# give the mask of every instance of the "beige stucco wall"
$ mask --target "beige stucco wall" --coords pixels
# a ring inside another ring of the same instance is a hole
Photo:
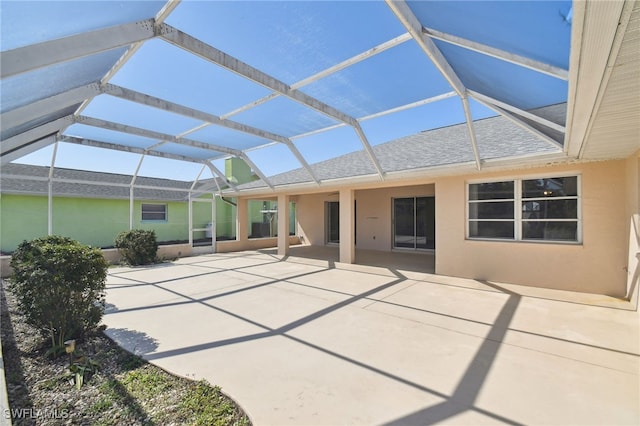
[[[624,297],[626,292],[630,214],[640,209],[639,164],[640,158],[636,155],[626,160],[574,164],[460,176],[412,180],[410,186],[360,189],[355,189],[356,208],[357,248],[387,251],[392,247],[392,198],[397,197],[436,195],[436,273],[462,277]],[[521,242],[466,240],[466,184],[468,180],[551,176],[555,174],[581,174],[582,201],[582,244]],[[297,196],[299,232],[304,244],[325,245],[325,201],[338,201],[338,192],[328,192]]]
[[[465,235],[465,185],[469,179],[478,179],[479,175],[445,178],[436,181],[436,273],[483,280],[490,280],[519,284],[624,297],[626,284],[627,219],[625,211],[627,192],[625,161],[610,161],[575,165],[531,169],[524,171],[483,174],[482,179],[502,176],[512,178],[554,174],[577,173],[582,175],[582,244],[568,244],[484,241],[466,240]]]
[[[354,195],[356,202],[356,247],[360,249],[387,251],[391,250],[392,244],[392,199],[401,197],[424,196],[432,196],[436,193],[433,183],[407,186],[356,190]],[[325,245],[325,202],[332,201],[339,201],[339,194],[335,192],[304,195],[296,197],[298,212],[298,231],[304,243],[312,245]]]
[[[628,238],[628,264],[626,272],[626,288],[627,296],[637,309],[640,289],[640,278],[638,253],[640,252],[640,238],[639,234],[640,230],[640,150],[627,159],[625,168],[626,174],[626,185],[627,191],[626,202],[626,214]]]

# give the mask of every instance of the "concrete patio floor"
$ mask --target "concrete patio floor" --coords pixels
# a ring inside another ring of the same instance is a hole
[[[640,424],[640,343],[639,316],[627,302],[601,296],[561,292],[433,275],[433,255],[357,252],[359,265],[337,263],[337,248],[292,247],[290,256],[282,260],[273,250],[201,255],[151,267],[110,268],[107,286],[106,332],[125,348],[178,375],[199,379],[203,378],[220,387],[243,407],[256,425],[423,424],[635,424]]]

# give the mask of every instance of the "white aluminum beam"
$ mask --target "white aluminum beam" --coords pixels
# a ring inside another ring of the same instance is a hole
[[[102,89],[103,93],[138,103],[199,120],[212,124],[232,129],[244,133],[250,134],[258,137],[283,143],[287,143],[288,139],[286,137],[230,120],[222,119],[218,116],[184,106],[165,100],[111,84],[106,84]]]
[[[421,24],[410,8],[404,0],[385,0],[386,3],[423,51],[447,81],[452,88],[461,99],[466,117],[466,123],[469,133],[470,141],[474,155],[476,167],[479,171],[481,168],[481,161],[477,145],[476,136],[475,131],[467,97],[467,89],[446,59],[432,40],[423,33]]]
[[[361,117],[357,119],[361,124],[361,122],[373,119],[390,114],[417,107],[452,97],[457,96],[456,92],[452,91],[429,98],[424,99],[411,103],[403,105],[376,113]],[[306,137],[321,133],[338,128],[343,127],[347,124],[344,123],[337,124],[290,137],[292,140]]]
[[[470,138],[472,148],[474,156],[474,159],[477,170],[481,170],[481,160],[477,144],[477,140],[473,122],[473,119],[471,115],[468,98],[462,97],[461,99],[466,119],[466,123]]]
[[[221,190],[218,181],[215,177],[215,175],[217,175],[227,183],[227,185],[237,192],[238,190],[236,185],[228,179],[227,178],[224,173],[220,170],[210,161],[207,161],[203,163],[206,166],[210,169],[214,176],[215,185],[218,187],[219,192],[221,192]],[[197,191],[200,192],[200,190]]]
[[[312,83],[330,75],[348,67],[387,50],[411,39],[411,35],[406,33],[374,47],[364,52],[354,56],[346,60],[291,85],[291,89],[298,89],[304,86]],[[279,96],[279,93],[271,93],[271,94],[245,105],[222,116],[223,118],[227,118],[250,109]]]
[[[108,84],[103,86],[103,93],[107,94],[138,103],[203,121],[211,124],[216,125],[265,139],[274,141],[285,144],[291,151],[301,164],[308,172],[317,184],[319,181],[310,167],[308,163],[289,138],[244,124],[230,120],[222,119],[218,116],[200,111],[158,98],[118,86]]]
[[[271,190],[275,189],[273,185],[269,179],[266,176],[244,152],[240,152],[242,153],[238,156],[241,158],[246,162],[263,181]]]
[[[178,144],[231,155],[238,155],[240,151],[217,145],[192,140],[183,138],[179,138],[166,134],[150,130],[108,121],[96,118],[83,116],[79,116],[74,119],[77,123],[91,126],[120,132]]]
[[[293,142],[289,141],[286,145],[293,154],[301,164],[306,171],[308,172],[312,179],[316,184],[320,184],[320,181],[311,167],[298,149]]]
[[[253,162],[247,157],[245,153],[241,151],[202,142],[181,138],[177,138],[173,136],[149,130],[107,121],[89,117],[81,116],[76,118],[77,122],[83,124],[107,129],[166,141],[207,150],[221,152],[239,157],[243,159],[253,168],[255,173],[266,182],[268,186],[273,189],[273,186],[269,180]]]
[[[564,126],[558,124],[521,109],[474,91],[470,90],[468,92],[471,97],[486,105],[489,104],[511,112],[515,113],[559,132],[564,133],[566,130]]]
[[[359,118],[358,121],[360,122],[376,118],[390,114],[425,105],[431,103],[446,99],[451,97],[456,96],[456,92],[453,91],[421,100],[383,111]]]
[[[535,128],[531,126],[527,123],[521,120],[520,118],[505,110],[492,104],[480,101],[482,103],[489,108],[495,111],[499,114],[511,121],[518,126],[531,133],[540,139],[548,143],[553,147],[562,151],[564,147],[554,139]]]
[[[457,94],[462,98],[466,97],[466,91],[465,87],[453,69],[444,57],[433,41],[422,32],[422,25],[404,0],[384,0],[388,6],[411,35],[418,45],[429,58]]]
[[[95,83],[74,88],[69,90],[25,105],[6,112],[0,115],[0,120],[2,124],[2,128],[7,129],[15,127],[36,119],[45,116],[53,111],[60,110],[75,105],[95,96],[100,93],[99,86]]]
[[[0,165],[4,165],[31,153],[43,148],[56,142],[56,135],[52,135],[50,136],[22,146],[8,153],[1,155],[0,160]]]
[[[147,148],[148,149],[133,147],[102,141],[91,139],[68,136],[63,135],[59,137],[59,141],[80,145],[101,148],[130,153],[170,159],[201,164],[203,163],[203,160],[192,157],[174,154],[166,153]]]
[[[469,40],[433,29],[423,27],[422,32],[431,38],[439,40],[461,47],[508,62],[543,73],[562,80],[568,80],[568,70],[542,62],[476,42]]]
[[[72,123],[72,115],[69,115],[37,127],[2,141],[0,144],[0,152],[2,156],[22,147],[30,144],[33,142],[41,139],[58,132]]]
[[[47,216],[48,230],[48,234],[49,236],[53,235],[53,176],[54,172],[57,153],[58,145],[57,140],[54,145],[52,156],[51,163],[48,176],[48,212]]]
[[[274,91],[318,112],[354,127],[359,135],[365,148],[370,154],[374,165],[379,171],[381,179],[383,176],[379,164],[363,134],[359,124],[356,119],[318,100],[299,91],[255,68],[221,51],[166,24],[160,26],[159,36],[171,43],[200,57]],[[306,168],[312,176],[311,168]]]
[[[339,121],[345,122],[351,125],[355,125],[355,119],[316,99],[290,87],[285,83],[209,45],[181,31],[166,24],[161,24],[158,35],[165,40],[206,60],[222,67],[282,95]]]
[[[384,180],[384,172],[370,144],[369,143],[367,138],[359,123],[355,124],[354,128],[364,147],[366,152],[374,166],[378,175],[380,180]]]
[[[18,48],[0,53],[1,70],[0,74],[2,79],[58,63],[64,62],[128,45],[154,37],[154,19],[149,19],[142,21],[129,23],[79,34]]]

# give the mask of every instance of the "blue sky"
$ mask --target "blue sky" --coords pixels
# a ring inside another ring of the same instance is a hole
[[[382,1],[325,2],[321,1],[233,2],[182,1],[166,22],[288,84],[292,84],[404,33],[405,29]],[[563,67],[568,68],[570,25],[567,20],[571,2],[453,2],[410,2],[411,8],[424,25]],[[268,89],[190,54],[160,39],[148,40],[109,82],[219,116],[271,93]],[[449,92],[451,88],[412,39],[379,54],[299,89],[353,117],[358,118]],[[2,2],[2,50],[95,28],[152,17],[163,3],[141,2],[52,2]],[[466,86],[525,109],[566,101],[568,83],[441,42],[437,43]],[[363,148],[353,128],[344,127],[302,138],[295,136],[336,124],[336,120],[282,96],[229,118],[294,139],[294,143],[310,164]],[[464,116],[460,100],[455,97],[362,122],[362,126],[372,146],[420,131],[464,122]],[[81,114],[174,135],[194,129],[201,122],[101,94]],[[56,166],[131,174],[136,169],[140,156],[60,143]],[[267,176],[300,167],[288,149],[278,143],[265,148],[249,150],[248,154]],[[250,149],[270,141],[222,128],[209,126],[185,137],[238,149]],[[139,174],[143,175],[192,180],[202,166],[146,156]],[[110,141],[138,147],[150,146],[154,141],[74,124],[65,134]],[[19,160],[33,164],[51,164],[52,146]],[[167,144],[159,149],[206,158],[210,152]],[[471,100],[473,119],[490,117],[494,112]],[[3,81],[1,87],[8,92],[20,82]],[[213,162],[221,169],[223,159]],[[3,94],[3,104],[11,94]],[[207,169],[202,177],[211,177]]]

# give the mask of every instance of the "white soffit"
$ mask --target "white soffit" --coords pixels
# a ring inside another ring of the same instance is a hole
[[[565,150],[569,156],[590,159],[625,158],[640,148],[640,2],[632,1],[601,2],[597,1],[585,2],[574,2],[574,24],[573,28],[569,102],[567,125],[568,132],[565,142]]]
[[[610,76],[596,113],[586,140],[581,157],[585,159],[625,158],[640,149],[640,2],[636,1],[631,11],[626,30],[622,39],[619,52],[612,67]]]

